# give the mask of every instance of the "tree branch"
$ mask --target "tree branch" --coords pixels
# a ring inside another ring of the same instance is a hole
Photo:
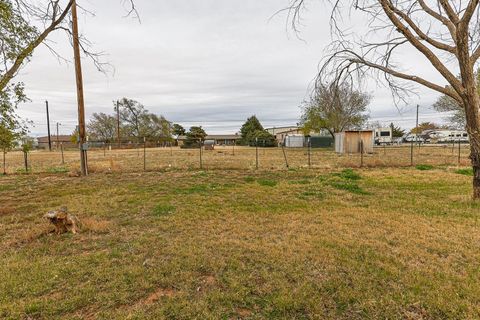
[[[47,38],[47,36],[59,26],[65,18],[69,12],[72,5],[72,1],[70,0],[67,5],[63,12],[59,15],[57,19],[53,19],[50,25],[33,41],[29,45],[23,49],[17,57],[14,63],[5,73],[0,80],[0,90],[4,90],[4,89],[15,75],[18,71],[22,65],[24,61],[33,51],[37,47]],[[53,5],[58,7],[58,2]],[[53,17],[56,18],[56,12]]]
[[[457,92],[460,92],[464,90],[460,81],[451,73],[434,53],[413,35],[411,31],[399,20],[394,11],[396,9],[390,0],[379,0],[380,3],[385,13],[390,20],[397,29],[398,32],[405,36],[413,46],[419,50],[432,64],[435,69],[440,72],[445,79],[454,87]]]

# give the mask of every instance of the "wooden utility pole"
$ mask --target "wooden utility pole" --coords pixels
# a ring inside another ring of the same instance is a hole
[[[77,7],[76,0],[72,0],[72,30],[75,66],[77,93],[78,112],[79,132],[80,158],[81,169],[81,173],[84,177],[88,174],[87,167],[87,154],[86,145],[85,122],[84,97],[83,88],[83,81],[81,64],[80,49],[78,28],[78,24]]]
[[[51,137],[50,128],[49,108],[49,106],[48,101],[45,101],[46,105],[47,124],[48,140],[49,151],[52,151]]]

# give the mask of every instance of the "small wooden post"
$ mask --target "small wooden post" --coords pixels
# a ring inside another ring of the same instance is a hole
[[[62,164],[63,166],[65,162],[64,161],[64,155],[63,142],[61,142],[60,144],[61,150],[61,154]]]
[[[25,150],[23,153],[24,153],[24,160],[25,170],[28,175],[28,154]]]

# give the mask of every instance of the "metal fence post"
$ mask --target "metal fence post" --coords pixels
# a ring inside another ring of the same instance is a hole
[[[144,148],[143,152],[144,150],[144,171],[146,171],[146,139],[144,136],[143,150]]]
[[[200,169],[203,169],[202,156],[202,143],[200,140],[199,145],[199,155],[200,165]]]
[[[307,145],[308,155],[308,165],[310,169],[311,167],[311,139],[312,138],[308,137]]]
[[[459,142],[461,142],[459,139],[458,144],[458,163],[460,166],[461,162],[461,143]]]
[[[286,153],[285,150],[283,143],[282,146],[282,150],[286,166],[287,170],[289,167],[289,166]]]
[[[410,150],[410,159],[411,157],[410,161],[412,167],[414,163],[413,153],[414,147],[414,143],[412,140]]]
[[[259,166],[258,163],[258,138],[256,138],[255,141],[256,157],[256,168],[257,170]]]

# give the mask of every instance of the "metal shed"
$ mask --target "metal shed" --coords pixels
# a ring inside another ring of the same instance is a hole
[[[305,137],[302,135],[295,134],[293,135],[287,135],[285,138],[285,147],[290,148],[300,148],[304,147],[305,141]]]
[[[363,141],[363,153],[373,153],[374,143],[374,130],[350,130],[335,134],[335,151],[342,154],[345,153],[361,153],[361,147]]]

